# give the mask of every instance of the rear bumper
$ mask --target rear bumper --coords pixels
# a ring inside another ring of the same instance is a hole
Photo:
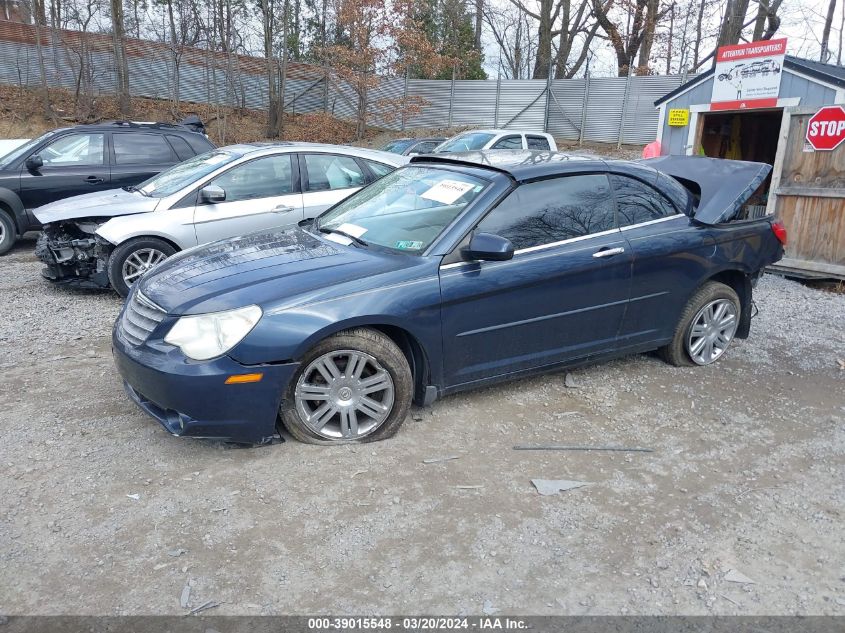
[[[296,363],[278,365],[244,366],[226,356],[203,362],[188,360],[177,348],[158,349],[144,345],[134,347],[122,339],[116,329],[113,334],[113,354],[116,366],[123,379],[126,393],[142,410],[155,419],[169,432],[177,436],[220,439],[242,443],[265,443],[276,433],[276,424],[281,397],[298,367]],[[254,383],[225,385],[226,378],[232,375],[263,372],[262,381]]]

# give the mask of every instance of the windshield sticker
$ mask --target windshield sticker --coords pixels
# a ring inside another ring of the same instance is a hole
[[[453,180],[443,180],[422,193],[420,197],[448,205],[453,204],[466,193],[474,188],[474,184]]]
[[[363,227],[349,223],[345,223],[335,228],[340,232],[345,233],[355,238],[359,238],[367,232],[367,229]]]
[[[335,233],[330,233],[325,235],[325,239],[332,241],[345,246],[350,246],[353,242],[349,237]]]
[[[423,242],[414,240],[403,240],[401,241],[397,241],[395,245],[397,249],[408,250],[419,250],[423,248]]]

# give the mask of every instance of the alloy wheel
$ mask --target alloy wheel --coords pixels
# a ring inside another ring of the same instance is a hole
[[[122,266],[122,277],[127,286],[131,286],[139,277],[158,264],[167,259],[167,255],[159,250],[152,248],[142,248],[133,252],[127,257]]]
[[[737,311],[734,303],[726,299],[717,299],[703,306],[693,319],[687,339],[687,350],[692,361],[699,365],[707,365],[717,360],[725,351],[734,337],[738,324]]]
[[[296,410],[301,419],[311,431],[321,438],[331,440],[361,438],[372,433],[386,421],[392,411],[394,402],[394,384],[390,373],[379,364],[375,357],[358,350],[335,350],[319,357],[310,363],[298,378],[294,393]]]

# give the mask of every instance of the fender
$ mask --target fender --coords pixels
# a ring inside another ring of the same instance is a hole
[[[32,222],[26,211],[22,202],[17,194],[13,191],[7,188],[0,187],[0,208],[7,207],[10,211],[19,236],[27,231],[40,228],[40,225]]]

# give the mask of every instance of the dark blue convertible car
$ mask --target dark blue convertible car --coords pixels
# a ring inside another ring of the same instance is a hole
[[[413,403],[427,404],[447,394],[537,372],[655,349],[672,365],[707,365],[719,359],[733,339],[748,336],[752,312],[752,288],[764,267],[782,258],[785,231],[769,217],[748,219],[745,203],[769,174],[768,165],[693,157],[668,157],[642,162],[613,161],[548,152],[519,151],[420,157],[294,230],[252,234],[191,249],[172,257],[136,283],[112,333],[115,359],[131,399],[174,434],[260,444],[273,438],[279,418],[295,438],[312,443],[375,441],[394,434]]]

